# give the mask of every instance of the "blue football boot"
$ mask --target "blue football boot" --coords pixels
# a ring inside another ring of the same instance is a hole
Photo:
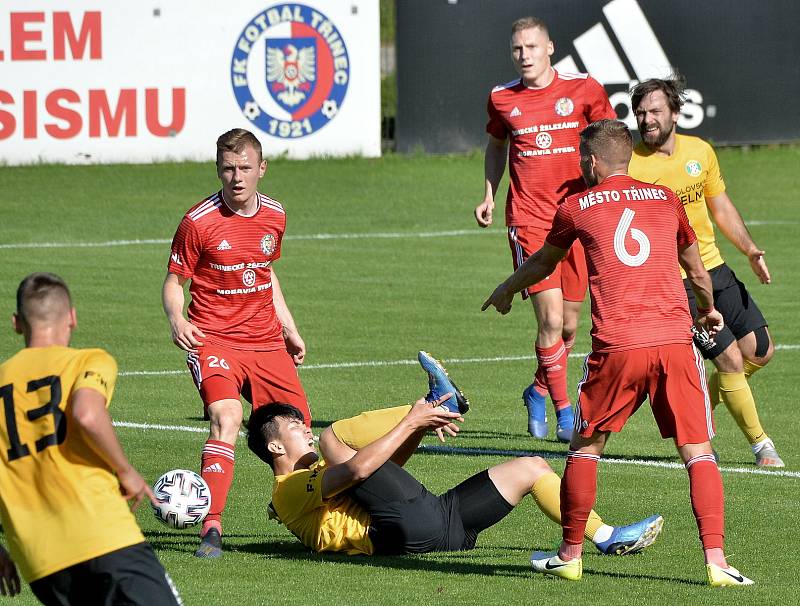
[[[457,412],[464,415],[469,409],[469,402],[463,393],[452,381],[442,364],[428,353],[424,351],[419,351],[418,356],[418,360],[423,369],[428,374],[429,386],[429,393],[425,396],[426,401],[433,402],[448,393],[453,394],[450,398],[441,404],[452,412]]]
[[[523,402],[527,409],[528,413],[528,431],[531,436],[540,439],[546,438],[548,434],[548,429],[546,413],[546,397],[538,392],[531,383],[524,391],[522,395]]]
[[[637,553],[648,547],[656,540],[663,527],[663,516],[655,515],[626,526],[615,527],[610,537],[605,541],[595,544],[598,550],[607,555],[627,555]]]

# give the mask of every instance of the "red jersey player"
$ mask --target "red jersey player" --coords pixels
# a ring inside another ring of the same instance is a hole
[[[306,348],[286,304],[272,265],[279,258],[286,220],[284,209],[280,203],[255,190],[267,167],[259,140],[247,130],[235,129],[221,135],[217,142],[217,170],[223,188],[188,210],[179,226],[173,240],[170,260],[162,294],[164,310],[169,320],[174,344],[187,352],[187,363],[204,404],[205,412],[210,421],[210,435],[202,451],[201,474],[211,488],[212,504],[201,531],[202,540],[197,557],[219,557],[221,553],[221,518],[233,477],[234,447],[243,417],[240,395],[256,407],[278,401],[291,404],[303,412],[305,423],[310,426],[310,410],[295,367],[303,362]],[[191,280],[188,320],[183,315],[184,299],[183,284]]]
[[[562,483],[562,516],[563,540],[558,552],[535,552],[530,559],[535,570],[578,581],[582,573],[582,537],[586,519],[596,497],[598,462],[610,433],[619,431],[647,397],[663,438],[673,438],[689,475],[691,500],[698,525],[711,586],[752,584],[726,562],[723,550],[724,524],[723,483],[712,452],[713,420],[705,383],[703,359],[692,343],[692,321],[677,264],[683,266],[698,301],[698,326],[712,336],[723,327],[722,315],[714,309],[710,277],[703,265],[695,236],[679,198],[668,188],[637,181],[627,176],[633,141],[624,123],[604,119],[587,127],[581,134],[581,168],[590,191],[569,197],[558,210],[545,244],[491,294],[482,309],[493,305],[503,314],[510,310],[513,294],[551,272],[577,238],[586,250],[592,306],[592,330],[593,350],[586,359],[586,372],[579,388],[575,426]]]
[[[602,86],[586,74],[561,74],[550,65],[554,47],[545,24],[538,18],[526,17],[512,23],[511,43],[512,59],[521,78],[492,89],[488,102],[489,121],[486,128],[489,138],[485,154],[485,198],[475,209],[475,217],[480,227],[487,227],[493,220],[494,198],[508,158],[510,180],[505,215],[514,268],[519,267],[529,255],[543,244],[558,205],[569,195],[582,191],[585,187],[580,175],[578,145],[580,131],[593,121],[617,117]],[[528,409],[530,435],[540,438],[547,437],[545,395],[549,391],[557,416],[557,438],[568,442],[572,431],[573,415],[567,390],[567,357],[573,345],[580,309],[587,287],[585,258],[580,243],[576,243],[565,258],[548,277],[522,291],[523,298],[531,297],[538,327],[535,344],[538,366],[533,383],[523,391],[523,400]]]

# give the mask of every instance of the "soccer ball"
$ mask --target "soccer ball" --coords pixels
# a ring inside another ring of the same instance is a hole
[[[201,476],[190,470],[175,469],[165,473],[153,484],[153,492],[158,502],[153,508],[156,518],[165,524],[173,528],[182,529],[192,526],[202,521],[208,513],[211,505],[211,494],[208,486]]]

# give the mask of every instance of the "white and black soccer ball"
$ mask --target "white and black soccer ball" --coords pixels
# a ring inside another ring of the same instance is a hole
[[[157,519],[168,526],[178,529],[183,529],[194,525],[202,521],[209,512],[211,503],[211,494],[208,486],[201,476],[190,470],[175,469],[165,473],[153,484],[153,492],[158,503],[152,506]]]

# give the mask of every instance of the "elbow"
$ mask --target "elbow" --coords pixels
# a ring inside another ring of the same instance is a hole
[[[364,481],[370,477],[372,470],[369,469],[368,466],[356,460],[359,457],[353,457],[346,464],[349,474],[349,479],[351,484],[357,484]]]

